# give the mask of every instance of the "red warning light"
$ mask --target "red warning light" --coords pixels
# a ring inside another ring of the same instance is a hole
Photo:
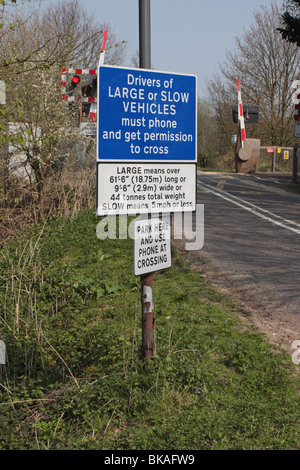
[[[76,74],[72,79],[72,84],[77,85],[80,81],[80,76],[79,78]]]

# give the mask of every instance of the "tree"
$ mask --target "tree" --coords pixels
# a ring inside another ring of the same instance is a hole
[[[63,3],[51,5],[43,11],[40,7],[35,9],[30,5],[3,12],[2,16],[2,35],[0,45],[0,70],[7,71],[11,74],[28,72],[37,68],[51,67],[56,64],[81,67],[82,68],[95,68],[98,62],[101,46],[102,33],[106,29],[110,29],[109,40],[106,56],[106,62],[113,64],[122,64],[126,45],[124,41],[117,41],[114,34],[106,23],[98,24],[92,15],[87,13],[84,7],[76,0],[68,0]],[[21,66],[26,63],[26,67]]]
[[[19,51],[15,48],[9,50],[8,46],[12,39],[21,32],[22,28],[30,19],[32,14],[32,8],[27,9],[23,8],[20,14],[18,14],[19,9],[17,4],[17,0],[0,0],[1,9],[0,14],[1,21],[0,26],[0,47],[1,49],[0,66],[1,75],[6,69],[10,68],[10,74],[17,72],[16,67],[19,64],[25,63],[27,62],[34,63],[33,57],[35,53],[41,50],[45,45],[39,44],[37,50],[32,49],[29,53],[25,53]],[[5,53],[8,49],[10,53],[8,57]],[[28,4],[31,0],[27,0]],[[22,1],[26,3],[26,0]],[[48,38],[47,44],[49,42]]]
[[[296,43],[299,48],[300,44],[300,0],[287,0],[284,5],[285,11],[282,15],[283,28],[278,28],[281,34],[283,39],[293,43]]]
[[[45,10],[26,10],[26,14],[16,9],[5,16],[6,24],[15,25],[7,29],[0,45],[0,67],[2,66],[1,79],[6,80],[7,102],[2,117],[2,143],[6,140],[10,142],[13,151],[26,157],[22,164],[31,168],[31,179],[38,197],[40,216],[44,216],[44,188],[46,179],[52,175],[61,157],[70,154],[74,145],[82,139],[78,129],[74,123],[74,115],[78,113],[78,103],[71,107],[60,99],[61,91],[61,67],[72,67],[93,68],[98,62],[101,49],[103,25],[97,24],[92,17],[88,16],[83,7],[75,0],[52,6]],[[117,63],[122,60],[125,44],[121,42],[118,47],[110,41],[115,39],[110,33],[106,58],[112,63]]]
[[[293,90],[291,86],[297,75],[300,65],[300,53],[296,45],[283,40],[277,30],[281,19],[278,7],[274,1],[269,8],[262,6],[259,11],[254,12],[254,23],[242,36],[236,39],[236,51],[228,52],[226,61],[220,66],[221,74],[220,81],[224,90],[221,95],[223,102],[223,117],[225,113],[225,106],[224,99],[232,105],[237,103],[237,80],[240,79],[242,92],[243,104],[258,105],[260,109],[260,124],[246,127],[246,132],[249,137],[254,133],[256,137],[261,139],[263,145],[272,145],[287,146],[293,144],[293,107],[292,98]]]
[[[198,163],[200,167],[204,168],[213,166],[214,160],[219,151],[219,135],[217,127],[217,122],[214,115],[212,106],[207,100],[203,99],[198,99],[197,112],[197,135],[198,143],[197,147],[198,151]]]
[[[235,131],[232,124],[232,105],[236,100],[236,93],[232,93],[229,89],[228,85],[220,74],[216,74],[209,82],[208,91],[209,99],[213,112],[213,116],[217,125],[216,132],[218,136],[218,151],[219,155],[223,156],[232,150],[231,143],[231,136]]]

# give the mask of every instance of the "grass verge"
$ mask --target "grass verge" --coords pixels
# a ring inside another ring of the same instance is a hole
[[[99,240],[96,236],[97,219],[93,210],[84,210],[72,219],[62,219],[36,226],[25,236],[3,247],[1,251],[0,300],[0,337],[6,344],[8,362],[0,366],[1,412],[0,449],[178,450],[225,449],[298,449],[300,428],[299,383],[294,374],[295,368],[289,356],[280,351],[274,352],[266,338],[253,329],[242,327],[236,314],[233,302],[214,288],[206,284],[200,275],[192,271],[174,249],[172,269],[154,274],[155,329],[157,357],[145,365],[140,358],[141,314],[139,279],[133,275],[133,240]]]

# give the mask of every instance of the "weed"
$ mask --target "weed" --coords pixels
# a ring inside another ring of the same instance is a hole
[[[98,240],[95,232],[97,221],[93,210],[85,210],[67,219],[58,219],[33,227],[21,238],[3,247],[1,252],[0,299],[0,316],[1,338],[6,344],[8,363],[0,366],[1,388],[0,406],[1,410],[0,449],[83,449],[138,450],[259,449],[297,449],[299,445],[299,409],[298,383],[293,374],[294,365],[283,352],[274,353],[265,337],[250,329],[241,331],[233,302],[203,281],[200,275],[191,271],[173,247],[174,264],[171,269],[154,274],[155,331],[157,356],[148,363],[142,363],[140,355],[141,328],[140,281],[133,274],[133,240]]]

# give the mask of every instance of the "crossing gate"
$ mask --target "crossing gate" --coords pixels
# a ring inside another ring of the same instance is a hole
[[[259,160],[260,150],[260,139],[246,139],[245,124],[243,108],[240,85],[240,81],[238,78],[238,111],[239,129],[235,152],[236,156],[236,172],[244,173],[250,168],[257,164]]]

